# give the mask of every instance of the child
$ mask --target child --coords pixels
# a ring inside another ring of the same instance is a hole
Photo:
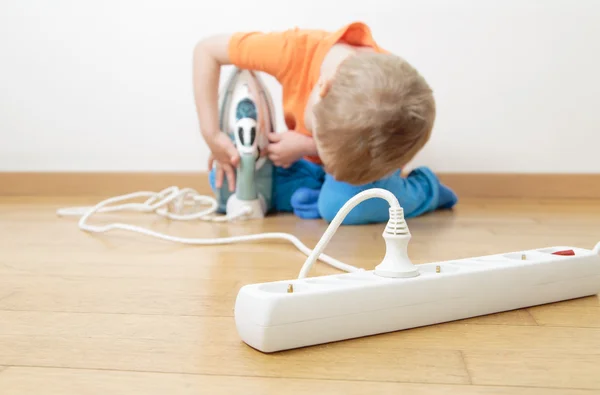
[[[211,173],[211,188],[221,188],[225,177],[230,191],[235,187],[235,170],[239,157],[230,139],[219,130],[218,107],[218,88],[221,66],[232,64],[240,68],[265,72],[276,78],[282,86],[284,116],[289,132],[272,134],[266,153],[274,164],[273,211],[292,212],[302,218],[321,218],[330,222],[348,199],[368,188],[384,188],[396,195],[408,219],[437,209],[453,207],[457,201],[455,194],[441,183],[431,170],[425,167],[416,168],[405,178],[399,172],[428,141],[433,127],[436,109],[432,91],[422,77],[406,61],[378,47],[365,23],[352,23],[334,32],[293,29],[281,32],[243,32],[213,36],[201,41],[194,50],[194,89],[199,120],[203,135],[211,151],[209,167],[216,162],[216,168]],[[370,199],[360,204],[347,215],[343,224],[362,224],[386,222],[389,214],[387,202],[380,199]]]

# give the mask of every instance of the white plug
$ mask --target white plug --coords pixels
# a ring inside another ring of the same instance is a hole
[[[418,275],[418,271],[408,259],[406,252],[406,247],[410,238],[407,225],[404,219],[403,210],[394,194],[382,188],[372,188],[361,192],[354,196],[345,203],[338,212],[315,247],[306,260],[300,271],[298,278],[301,279],[305,278],[314,263],[323,251],[337,229],[343,221],[347,214],[357,205],[366,200],[374,198],[380,198],[386,200],[390,206],[389,212],[390,216],[383,235],[386,241],[387,250],[386,255],[386,259],[377,267],[381,269],[376,273],[386,277],[410,277]]]
[[[599,255],[600,255],[600,242],[598,242],[593,250],[593,252]]]
[[[403,209],[400,207],[391,207],[389,208],[390,216],[386,227],[383,234],[386,245],[386,253],[381,263],[375,268],[374,273],[379,276],[393,278],[401,278],[414,277],[419,275],[418,269],[411,261],[408,256],[407,249],[411,236],[404,218]]]

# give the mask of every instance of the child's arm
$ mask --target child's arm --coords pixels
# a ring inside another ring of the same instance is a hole
[[[208,162],[210,168],[214,159],[219,164],[216,175],[216,187],[221,188],[223,180],[223,175],[226,173],[230,191],[234,191],[235,183],[235,169],[240,159],[232,141],[219,129],[218,102],[218,91],[221,66],[231,64],[228,53],[228,46],[230,35],[224,34],[207,38],[199,42],[195,47],[193,59],[193,82],[197,113],[202,134],[211,151],[211,157]]]
[[[239,156],[231,140],[219,130],[218,105],[218,91],[221,66],[233,64],[240,68],[265,72],[273,76],[281,82],[286,76],[287,68],[294,53],[288,49],[295,47],[295,35],[293,29],[282,32],[263,33],[259,32],[243,32],[228,34],[215,35],[202,40],[195,47],[193,61],[193,78],[194,92],[197,112],[202,133],[212,153],[209,164],[211,168],[213,159],[218,162],[215,187],[221,188],[224,172],[227,176],[230,190],[234,190],[235,182],[235,168],[239,161]]]
[[[313,138],[293,131],[289,131],[284,133],[272,133],[268,135],[270,143],[267,148],[267,155],[274,165],[285,168],[289,168],[293,163],[305,156],[317,156],[318,152]]]

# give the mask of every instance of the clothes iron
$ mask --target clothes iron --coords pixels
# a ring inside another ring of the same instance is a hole
[[[236,170],[236,185],[233,194],[227,187],[227,182],[223,182],[223,187],[215,190],[220,211],[235,216],[245,210],[249,212],[244,218],[262,218],[270,209],[272,204],[273,172],[273,165],[265,154],[265,149],[268,143],[268,133],[275,133],[275,113],[272,99],[270,94],[259,74],[251,70],[234,68],[219,95],[219,113],[220,129],[232,139],[240,156],[239,166]]]

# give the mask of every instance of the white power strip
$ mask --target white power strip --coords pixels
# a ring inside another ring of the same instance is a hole
[[[373,335],[467,318],[593,295],[600,292],[600,242],[593,250],[570,247],[556,247],[417,265],[419,276],[405,278],[382,277],[373,271],[362,271],[345,274],[245,285],[239,292],[235,305],[235,321],[239,335],[248,346],[267,353]],[[566,250],[573,255],[555,255]]]

